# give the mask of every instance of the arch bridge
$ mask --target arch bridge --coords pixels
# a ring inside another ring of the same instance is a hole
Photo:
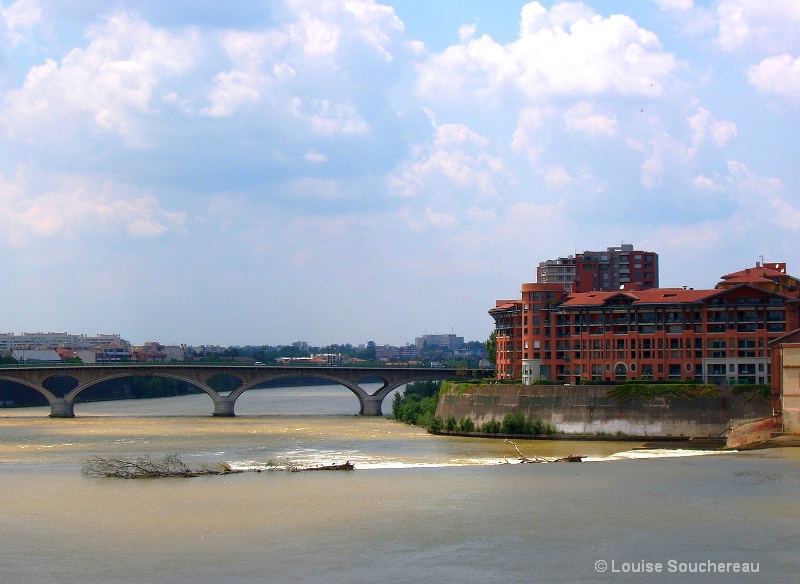
[[[51,409],[50,417],[73,418],[76,398],[84,391],[101,382],[135,376],[165,377],[181,380],[198,388],[210,396],[214,405],[213,416],[234,416],[235,401],[246,391],[266,382],[290,377],[312,377],[331,381],[344,386],[356,395],[360,404],[359,415],[382,415],[382,401],[390,392],[407,383],[416,381],[454,379],[469,377],[486,377],[494,373],[490,370],[460,370],[449,368],[364,367],[286,366],[270,366],[157,364],[117,364],[113,365],[62,365],[5,367],[0,370],[0,379],[21,384],[38,392],[47,399]],[[211,387],[208,380],[219,375],[232,376],[242,383],[227,395],[223,395]],[[78,384],[64,396],[57,396],[46,387],[49,379],[70,377]],[[382,382],[382,386],[371,394],[358,383],[375,378]]]

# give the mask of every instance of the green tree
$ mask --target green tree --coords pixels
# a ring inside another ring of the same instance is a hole
[[[493,367],[496,367],[496,353],[497,349],[496,342],[496,331],[493,330],[485,343],[486,348],[487,352],[487,358]]]

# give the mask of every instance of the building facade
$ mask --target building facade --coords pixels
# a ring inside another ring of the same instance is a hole
[[[452,351],[456,351],[464,346],[464,337],[453,334],[427,334],[415,338],[415,344],[417,351],[421,351],[426,348],[440,348]]]
[[[74,334],[53,332],[46,332],[28,333],[24,332],[19,334],[9,333],[0,333],[0,354],[9,354],[16,349],[51,348],[62,348],[80,350],[98,347],[117,346],[126,346],[130,344],[117,334],[97,335]]]
[[[537,267],[537,282],[545,284],[561,284],[567,292],[587,292],[601,290],[610,291],[622,288],[639,290],[659,287],[658,254],[650,251],[634,250],[632,244],[624,244],[618,247],[609,247],[604,251],[585,251],[580,254],[540,262]]]
[[[798,328],[800,308],[800,281],[786,274],[785,264],[758,265],[724,276],[713,290],[651,288],[642,290],[599,291],[567,293],[561,283],[523,284],[521,300],[500,300],[489,312],[495,321],[498,378],[520,379],[525,383],[546,379],[562,383],[579,383],[583,381],[623,381],[631,379],[671,380],[694,379],[717,384],[768,383],[770,379],[769,341]]]
[[[781,413],[784,433],[800,434],[800,330],[796,330],[771,342],[772,370],[776,372],[772,380],[772,401],[773,411]]]

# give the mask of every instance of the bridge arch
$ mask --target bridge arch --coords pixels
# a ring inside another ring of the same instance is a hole
[[[15,376],[11,376],[0,374],[0,380],[12,382],[29,388],[46,398],[52,409],[53,404],[59,401],[61,398],[57,397],[54,393],[50,391],[40,383],[32,382]]]
[[[187,383],[201,390],[211,397],[216,411],[217,403],[226,399],[205,383],[185,375],[160,371],[159,372],[133,371],[114,371],[102,376],[81,383],[66,395],[62,398],[70,407],[74,417],[74,406],[79,395],[85,391],[103,382],[130,377],[159,377],[176,379]]]
[[[326,369],[316,369],[311,372],[300,373],[292,371],[287,372],[279,371],[272,373],[268,373],[263,377],[254,379],[246,383],[229,393],[227,397],[230,401],[230,415],[234,415],[235,403],[238,398],[247,391],[257,387],[265,382],[291,378],[304,377],[326,380],[345,387],[359,399],[360,406],[359,415],[370,415],[364,412],[369,408],[365,404],[375,400],[378,392],[382,391],[389,385],[386,379],[379,374],[371,373],[356,381],[344,379],[334,371],[328,374]],[[384,384],[375,393],[371,394],[359,385],[359,382],[367,378],[377,378]],[[388,395],[387,391],[383,396]]]

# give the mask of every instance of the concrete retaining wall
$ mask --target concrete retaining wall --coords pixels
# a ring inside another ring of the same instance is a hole
[[[642,436],[721,436],[736,421],[757,419],[773,415],[768,400],[757,398],[749,400],[739,395],[731,395],[728,388],[722,388],[721,396],[710,398],[695,398],[688,402],[664,399],[638,400],[622,403],[605,396],[610,386],[581,385],[577,386],[513,386],[492,384],[474,387],[459,395],[449,394],[440,396],[436,414],[441,417],[471,418],[477,426],[493,419],[500,421],[506,414],[521,411],[528,416],[550,423],[557,431],[569,434],[622,434]]]
[[[730,430],[727,437],[726,444],[726,448],[740,448],[770,440],[774,434],[781,432],[782,428],[782,420],[781,416],[775,416],[752,421],[738,425]]]

